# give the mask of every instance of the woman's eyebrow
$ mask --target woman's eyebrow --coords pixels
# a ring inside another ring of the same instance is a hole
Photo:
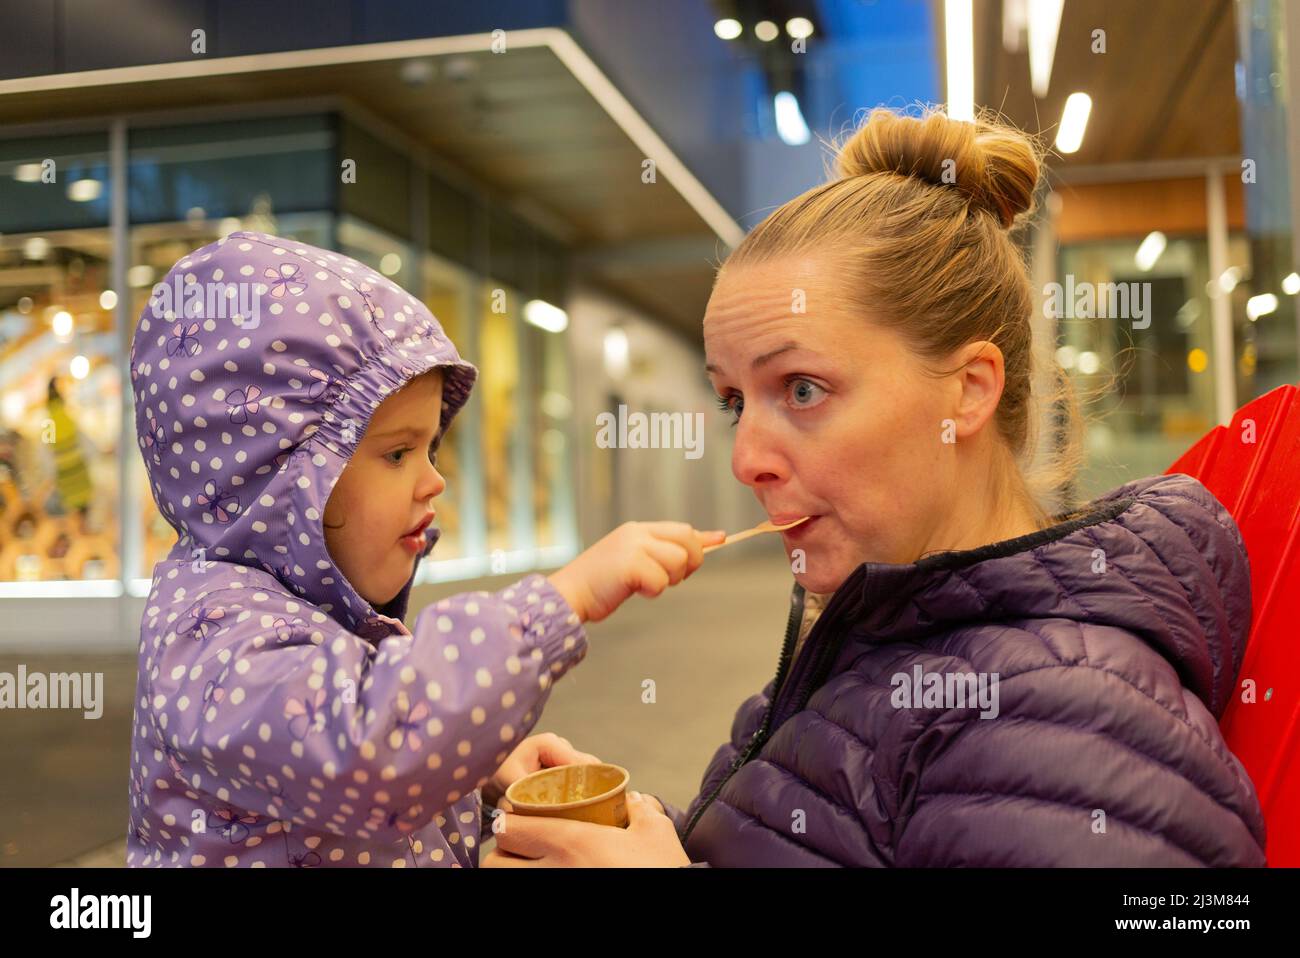
[[[789,341],[781,346],[755,358],[751,364],[751,369],[757,369],[779,355],[792,350],[797,350],[802,348],[799,344],[793,341]],[[709,373],[718,373],[722,371],[714,363],[706,363],[705,371]]]

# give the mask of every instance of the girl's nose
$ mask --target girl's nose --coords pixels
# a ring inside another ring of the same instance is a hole
[[[430,465],[429,473],[423,480],[417,493],[417,497],[429,500],[441,494],[446,489],[446,483],[444,478],[435,466]]]

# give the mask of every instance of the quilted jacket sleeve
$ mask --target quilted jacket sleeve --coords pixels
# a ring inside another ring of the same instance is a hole
[[[901,867],[1223,867],[1264,865],[1264,827],[1252,783],[1238,760],[1227,748],[1210,713],[1196,696],[1184,691],[1180,701],[1161,702],[1130,680],[1098,666],[1032,670],[1000,680],[1001,709],[995,717],[983,718],[973,709],[938,711],[908,749],[898,780],[901,784],[894,864]]]

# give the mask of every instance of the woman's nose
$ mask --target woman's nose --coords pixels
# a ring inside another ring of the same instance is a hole
[[[741,482],[752,487],[762,484],[782,481],[788,477],[788,466],[778,447],[756,416],[749,418],[743,416],[737,424],[732,459],[732,474]]]

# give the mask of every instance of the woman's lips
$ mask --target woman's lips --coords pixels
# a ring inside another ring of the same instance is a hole
[[[799,524],[781,532],[782,537],[788,541],[798,541],[807,536],[810,530],[818,523],[820,516],[814,515]],[[773,520],[774,524],[783,524],[787,522],[792,522],[801,517],[801,515],[782,520]]]

